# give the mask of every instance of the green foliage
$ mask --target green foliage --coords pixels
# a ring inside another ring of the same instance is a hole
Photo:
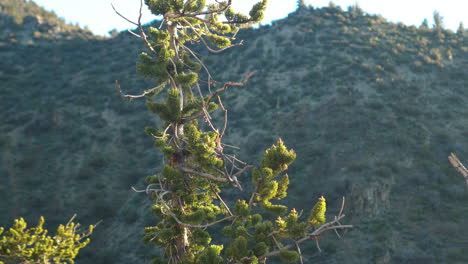
[[[167,62],[158,62],[153,59],[149,54],[143,52],[143,53],[140,54],[140,62],[137,62],[136,67],[137,72],[143,76],[147,78],[152,78],[158,81],[158,82],[162,82],[166,81],[168,77],[167,72]]]
[[[278,182],[278,185],[277,192],[274,198],[279,200],[285,198],[287,195],[287,191],[289,183],[289,176],[286,174],[285,173],[282,180]]]
[[[18,262],[25,263],[40,263],[44,264],[53,263],[73,263],[80,249],[89,244],[90,239],[86,237],[92,234],[95,226],[90,225],[87,233],[76,233],[80,225],[70,222],[65,225],[60,225],[57,230],[54,236],[47,235],[48,231],[43,228],[45,220],[41,217],[36,227],[27,228],[27,224],[23,218],[15,220],[13,226],[4,233],[4,228],[0,227],[0,263],[14,263]]]
[[[221,250],[222,252],[223,246],[221,245],[212,245],[206,249],[205,250],[198,258],[195,262],[197,264],[221,264],[226,263],[221,255]]]
[[[266,151],[261,161],[261,168],[268,168],[272,169],[275,174],[281,173],[282,171],[286,170],[291,163],[295,160],[296,156],[294,150],[287,150],[282,140],[279,138],[277,146],[273,146]]]
[[[219,168],[223,165],[223,161],[219,158],[214,155],[216,144],[217,134],[213,132],[201,132],[197,127],[199,122],[194,122],[191,124],[187,124],[184,128],[184,133],[186,134],[188,142],[187,148],[192,154],[188,160],[189,164],[198,164],[203,168],[208,169],[213,166]]]
[[[249,255],[248,242],[248,241],[244,236],[240,236],[235,239],[235,241],[231,243],[227,250],[227,256],[232,259],[240,259],[244,257],[245,256]]]
[[[296,157],[294,150],[288,150],[281,139],[278,140],[278,145],[274,145],[266,151],[261,161],[262,170],[254,169],[252,172],[252,183],[257,186],[258,191],[255,197],[256,199],[265,210],[271,214],[276,215],[284,215],[287,210],[287,206],[272,204],[270,200],[275,199],[282,199],[286,197],[289,183],[289,176],[285,174],[279,182],[273,179],[276,177],[282,172],[287,169],[289,165],[293,162]]]
[[[214,34],[210,34],[206,36],[210,41],[212,43],[219,48],[224,48],[232,44],[229,38],[221,36]]]
[[[152,13],[157,16],[159,15],[163,15],[168,12],[172,11],[173,7],[172,2],[174,1],[160,0],[145,0],[145,3],[149,8]]]
[[[198,72],[202,68],[201,64],[196,62],[191,59],[189,55],[185,54],[183,57],[183,68],[179,70],[190,70],[194,72]]]
[[[174,77],[183,87],[189,87],[196,82],[197,82],[198,78],[198,74],[194,72],[189,72],[191,73],[184,74],[180,74]]]
[[[163,43],[164,44],[168,44],[170,37],[170,35],[166,32],[153,27],[149,27],[149,31],[148,35],[159,45]]]
[[[236,203],[234,210],[235,214],[238,215],[246,217],[247,216],[251,213],[250,212],[248,205],[245,200],[238,200]]]
[[[252,21],[257,23],[261,21],[264,17],[264,12],[266,8],[268,0],[264,0],[260,2],[259,2],[253,6],[250,12],[249,13],[250,16]]]
[[[257,256],[261,256],[269,252],[270,248],[265,242],[260,242],[256,244],[253,249],[255,255]]]
[[[225,14],[226,18],[230,21],[236,22],[239,24],[243,23],[248,22],[249,18],[245,15],[242,14],[238,12],[236,12],[230,7],[226,10]]]
[[[184,6],[184,10],[187,12],[198,12],[202,10],[205,6],[206,4],[206,0],[196,0],[194,1],[186,1],[185,5]]]
[[[162,120],[169,122],[178,122],[182,116],[182,113],[180,105],[180,94],[179,90],[175,89],[169,89],[168,92],[168,96],[166,102],[162,103],[147,101],[147,105],[150,110],[154,113],[158,115]]]
[[[287,263],[291,263],[295,262],[299,258],[299,254],[295,251],[292,251],[284,250],[280,252],[280,255],[279,255],[282,260]]]
[[[319,198],[319,200],[314,206],[311,212],[311,214],[308,221],[315,228],[325,223],[326,219],[325,217],[326,207],[326,202],[324,197],[323,196]]]

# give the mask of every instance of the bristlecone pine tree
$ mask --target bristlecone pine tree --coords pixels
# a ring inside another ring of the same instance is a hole
[[[286,197],[289,180],[288,174],[283,174],[296,157],[295,151],[287,149],[281,139],[264,153],[260,165],[251,171],[251,180],[253,192],[248,200],[239,199],[234,203],[225,202],[221,196],[221,187],[229,185],[243,190],[237,177],[252,167],[223,150],[229,146],[222,143],[227,121],[227,111],[223,105],[220,96],[228,87],[245,85],[253,73],[249,74],[242,82],[227,82],[221,85],[214,80],[199,55],[190,49],[196,44],[200,44],[211,52],[217,53],[242,43],[233,43],[234,37],[240,28],[249,26],[262,20],[268,0],[257,2],[247,15],[236,12],[231,7],[232,1],[213,1],[208,5],[205,0],[144,0],[146,4],[154,15],[164,17],[159,28],[150,27],[146,32],[140,22],[131,22],[138,26],[139,34],[132,32],[144,42],[148,53],[141,53],[136,72],[147,78],[154,79],[157,86],[139,95],[125,95],[116,81],[116,87],[123,99],[146,98],[149,110],[162,119],[164,125],[159,129],[147,126],[146,133],[154,139],[155,146],[162,151],[167,162],[160,173],[146,178],[147,186],[146,191],[153,199],[152,211],[161,220],[157,225],[145,228],[144,242],[153,243],[164,250],[164,255],[151,263],[189,263],[206,264],[229,263],[266,263],[267,259],[279,256],[286,264],[302,259],[299,246],[303,241],[316,240],[325,231],[352,227],[338,223],[344,216],[341,211],[333,221],[325,222],[326,202],[321,196],[309,215],[300,220],[301,214],[275,202]],[[225,245],[213,245],[209,227],[216,224],[224,224],[223,233],[232,241]],[[210,113],[220,108],[225,120],[220,128],[215,128]],[[206,127],[209,131],[203,131],[201,127]],[[317,199],[310,196],[311,202]]]

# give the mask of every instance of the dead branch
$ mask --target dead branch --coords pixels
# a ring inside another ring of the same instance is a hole
[[[230,216],[234,216],[233,215],[230,209],[222,198],[215,190],[212,184],[210,182],[210,186],[213,193],[215,193],[216,196],[220,201],[226,209],[228,212]]]
[[[138,23],[136,23],[130,20],[117,11],[112,2],[111,5],[113,9],[117,14],[118,15],[125,20],[130,23],[134,25],[138,26]],[[141,15],[141,10],[140,13]]]
[[[226,82],[222,88],[220,88],[211,94],[207,99],[205,103],[207,105],[210,103],[213,98],[222,92],[226,91],[230,86],[243,87],[247,84],[248,80],[255,74],[255,72],[251,72],[246,76],[242,82]],[[183,118],[182,121],[185,122],[193,120],[198,118],[202,116],[203,115],[203,111],[201,111],[189,117]]]
[[[135,33],[129,29],[127,29],[127,33],[128,32],[134,36],[138,38],[143,38],[141,36]]]
[[[227,178],[216,177],[216,176],[206,173],[193,170],[189,168],[181,167],[178,168],[183,172],[187,173],[194,174],[219,182],[229,182],[229,179]]]
[[[468,188],[468,169],[465,167],[454,153],[451,153],[448,157],[449,160],[453,167],[464,177],[467,186]]]
[[[206,66],[196,54],[190,49],[181,43],[179,44],[194,57],[202,66],[207,74],[208,78],[208,90],[211,94],[211,83],[213,82],[213,78],[212,78],[211,74]]]
[[[246,165],[246,166],[237,172],[233,175],[232,176],[232,177],[236,177],[238,176],[248,169],[252,168],[254,166],[252,165]]]
[[[220,97],[221,96],[217,96],[218,100],[218,102],[224,114],[224,118],[223,127],[219,136],[221,141],[225,133],[227,127],[228,113],[227,109],[224,106]]]
[[[249,200],[248,207],[250,209],[252,209],[253,204],[255,196],[256,195],[258,190],[258,186],[256,186],[254,191],[253,191],[251,196]]]
[[[135,99],[142,98],[163,87],[167,85],[168,83],[168,81],[166,81],[155,87],[145,91],[145,92],[139,95],[127,95],[122,92],[120,85],[118,81],[119,80],[115,80],[115,87],[117,91],[118,91],[120,96],[123,100],[127,100],[132,101]]]
[[[295,240],[296,249],[299,254],[300,259],[300,263],[303,264],[303,258],[301,250],[299,245]]]
[[[113,5],[112,3],[111,5],[116,14],[123,18],[123,19],[136,26],[137,26],[140,32],[140,35],[135,34],[137,33],[131,32],[130,33],[135,36],[142,39],[145,45],[153,54],[157,55],[157,53],[156,52],[147,39],[147,37],[143,29],[143,27],[141,23],[142,13],[143,4],[143,0],[140,0],[140,5],[138,23],[134,22],[127,18],[117,11]]]

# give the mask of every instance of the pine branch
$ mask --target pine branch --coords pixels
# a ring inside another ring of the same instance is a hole
[[[321,234],[325,232],[330,230],[343,229],[353,228],[353,226],[351,225],[342,225],[338,224],[338,221],[345,217],[345,215],[341,215],[343,216],[338,217],[334,220],[330,222],[326,223],[311,233],[310,233],[306,236],[296,241],[295,242],[282,247],[281,250],[278,250],[272,251],[261,256],[259,259],[264,259],[270,257],[279,255],[281,251],[287,249],[292,248],[296,246],[296,244],[300,244],[306,241],[310,240],[314,240],[318,239]]]
[[[191,24],[184,19],[183,20],[184,22],[189,25],[189,26],[192,30],[198,37],[207,49],[208,50],[213,53],[219,53],[230,48],[241,45],[243,44],[243,40],[238,43],[227,46],[218,50],[215,50],[211,48],[205,40]]]
[[[339,221],[345,217],[343,210],[345,202],[345,198],[343,197],[341,206],[339,214],[335,216],[334,220],[326,223],[320,226],[312,232],[308,234],[308,235],[285,246],[283,246],[277,250],[271,251],[259,257],[259,260],[265,259],[271,257],[279,255],[281,251],[295,247],[297,247],[302,243],[309,240],[316,240],[317,246],[320,252],[321,250],[318,244],[318,240],[321,234],[327,231],[334,230],[354,228],[352,225],[342,225]],[[274,237],[273,235],[280,232],[273,232],[268,236]]]

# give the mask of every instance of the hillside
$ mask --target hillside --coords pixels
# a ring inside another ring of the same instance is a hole
[[[9,43],[19,43],[28,45],[54,42],[79,38],[83,39],[96,38],[89,30],[81,28],[75,25],[67,24],[63,19],[58,18],[56,14],[45,10],[32,1],[26,0],[0,0],[0,47]]]
[[[468,194],[462,178],[449,164],[447,157],[452,151],[467,164],[468,155],[468,32],[393,24],[378,16],[368,15],[356,7],[346,11],[333,7],[317,9],[301,9],[272,25],[243,31],[237,36],[246,43],[218,55],[203,54],[217,81],[240,80],[249,71],[258,71],[246,87],[231,89],[225,94],[225,103],[229,110],[230,127],[226,139],[242,148],[236,155],[256,163],[262,152],[280,137],[297,152],[297,159],[290,169],[291,187],[289,204],[299,210],[309,208],[321,194],[328,198],[330,219],[337,212],[342,195],[347,197],[346,222],[356,226],[340,240],[332,234],[322,237],[320,254],[313,243],[301,248],[309,263],[467,263],[468,257],[463,251],[468,247]],[[114,38],[96,37],[72,26],[65,30],[61,20],[46,20],[41,24],[57,29],[30,39],[11,37],[36,32],[25,26],[28,17],[47,16],[31,2],[0,0],[0,26],[0,199],[0,226],[8,226],[12,219],[22,216],[35,223],[42,214],[51,226],[67,221],[74,213],[78,213],[77,221],[85,225],[104,219],[76,263],[142,263],[158,251],[140,243],[143,225],[156,222],[148,209],[150,205],[146,195],[132,192],[130,186],[143,187],[143,179],[158,170],[162,162],[150,139],[144,134],[143,127],[160,122],[145,110],[144,102],[122,102],[114,88],[114,80],[118,79],[126,92],[135,93],[154,85],[135,74],[135,62],[144,45],[126,32]],[[3,7],[12,3],[23,3],[16,13]],[[228,191],[233,198],[246,194]],[[240,180],[250,182],[250,176],[246,173]]]

